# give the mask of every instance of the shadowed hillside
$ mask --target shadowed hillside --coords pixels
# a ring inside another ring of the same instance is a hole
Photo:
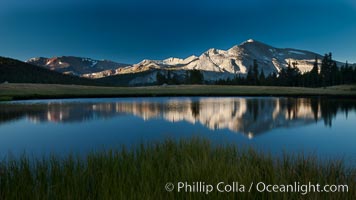
[[[8,82],[11,83],[38,83],[55,84],[53,83],[60,84],[66,84],[89,85],[100,85],[96,82],[85,78],[81,78],[74,76],[66,75],[53,71],[29,64],[16,60],[8,58],[0,57],[0,83]]]

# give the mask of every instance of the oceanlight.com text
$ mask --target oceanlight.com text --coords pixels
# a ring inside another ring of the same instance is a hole
[[[345,192],[349,191],[348,185],[344,185],[326,184],[322,185],[318,183],[314,184],[310,182],[303,184],[299,182],[294,182],[290,184],[272,184],[261,182],[253,182],[248,184],[244,184],[237,182],[232,182],[228,183],[224,182],[219,182],[215,184],[208,183],[201,181],[196,182],[178,182],[174,184],[170,182],[165,185],[166,191],[171,192],[175,191],[182,193],[203,193],[208,194],[215,191],[220,193],[241,192],[257,192],[280,193],[285,193],[283,192],[292,193],[300,193],[301,195],[305,195],[309,193],[313,193],[317,192],[319,193],[326,192],[324,193]]]

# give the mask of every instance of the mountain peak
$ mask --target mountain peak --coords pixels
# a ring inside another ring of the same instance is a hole
[[[253,39],[249,39],[245,41],[240,44],[241,45],[250,43],[254,43],[257,42],[257,41]]]
[[[40,57],[36,58],[32,58],[26,61],[28,63],[39,66],[49,69],[57,71],[62,73],[75,75],[80,76],[84,74],[102,72],[100,71],[112,70],[126,66],[129,64],[123,64],[105,60],[97,60],[89,58],[84,57],[68,56],[57,56],[49,58]]]
[[[288,62],[292,62],[297,61],[300,71],[305,72],[310,71],[313,67],[316,54],[320,59],[322,56],[311,52],[295,49],[277,48],[253,39],[248,39],[240,44],[226,50],[211,48],[197,56],[193,55],[183,59],[183,58],[170,57],[164,60],[142,60],[139,64],[128,65],[106,61],[100,61],[87,58],[61,57],[60,60],[51,58],[35,59],[30,60],[29,63],[41,66],[64,73],[71,73],[75,75],[93,78],[99,78],[116,75],[146,72],[145,74],[137,75],[137,79],[133,80],[132,84],[138,84],[144,81],[152,83],[156,80],[156,70],[168,70],[175,71],[176,77],[183,79],[186,70],[192,70],[194,69],[203,71],[206,80],[213,81],[221,79],[233,78],[237,75],[246,75],[254,60],[258,63],[260,70],[263,70],[266,75],[278,72],[282,69],[288,66]]]
[[[214,48],[211,48],[204,53],[207,55],[211,55],[222,54],[226,53],[226,51]]]
[[[250,45],[261,45],[270,46],[262,42],[258,41],[254,39],[249,39],[245,41],[240,44],[241,45],[247,45],[245,44]]]
[[[34,57],[32,58],[31,58],[25,61],[25,62],[29,63],[27,62],[37,62],[41,60],[47,59],[49,58],[41,57]]]

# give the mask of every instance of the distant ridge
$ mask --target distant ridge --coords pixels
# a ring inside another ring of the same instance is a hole
[[[72,84],[95,85],[126,86],[132,86],[162,84],[169,82],[166,84],[185,84],[189,83],[188,76],[191,70],[199,70],[204,79],[204,83],[210,84],[219,83],[226,80],[236,80],[247,76],[247,72],[251,70],[252,66],[255,60],[258,67],[257,71],[262,72],[262,70],[265,77],[274,74],[278,74],[290,64],[298,68],[301,73],[309,72],[313,68],[316,58],[320,67],[324,56],[310,51],[287,48],[277,48],[259,41],[253,39],[249,39],[226,50],[222,50],[214,48],[210,48],[198,56],[192,55],[185,58],[178,58],[172,57],[162,60],[152,60],[146,59],[136,64],[126,64],[105,60],[97,60],[89,58],[70,56],[53,57],[51,58],[40,57],[32,58],[24,62],[8,58],[1,57],[0,82],[35,83],[51,83]],[[157,77],[163,77],[169,77],[169,81],[161,82],[157,81]],[[336,61],[336,66],[339,67],[346,64]],[[355,64],[348,65],[355,67]]]
[[[74,84],[81,85],[79,84],[86,85],[99,85],[96,81],[88,79],[70,75],[66,75],[30,64],[17,60],[9,58],[0,57],[0,83],[35,83],[58,84]]]
[[[263,70],[266,75],[273,73],[277,73],[288,66],[288,63],[297,63],[297,66],[302,73],[310,71],[312,68],[316,57],[321,64],[322,55],[309,51],[290,48],[277,48],[259,41],[252,39],[248,39],[240,44],[232,47],[226,50],[211,48],[204,52],[199,56],[192,55],[186,58],[178,58],[172,57],[162,60],[152,60],[146,59],[136,64],[131,65],[118,63],[111,61],[99,61],[88,58],[84,58],[68,56],[49,58],[32,58],[26,62],[64,73],[95,79],[105,78],[105,80],[116,81],[122,81],[122,77],[131,77],[127,80],[129,85],[152,84],[156,81],[156,76],[159,71],[166,73],[169,71],[176,77],[181,80],[187,70],[201,70],[206,81],[210,82],[222,79],[232,78],[236,76],[245,76],[252,65],[255,59],[259,67],[259,71]],[[339,66],[344,63],[337,62]],[[119,78],[114,77],[119,76]]]
[[[54,57],[50,58],[40,57],[32,58],[26,61],[28,63],[46,68],[52,70],[67,74],[73,74],[71,75],[81,76],[87,74],[99,72],[108,70],[112,70],[123,67],[128,66],[128,64],[117,63],[112,61],[106,60],[97,60],[89,58],[78,57],[72,56],[62,56],[60,57]]]

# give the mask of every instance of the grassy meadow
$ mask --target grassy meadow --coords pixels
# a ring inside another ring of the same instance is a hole
[[[226,199],[230,198],[247,199],[286,199],[290,200],[297,199],[356,199],[356,168],[346,168],[340,160],[319,161],[315,156],[287,155],[276,157],[251,149],[240,149],[235,146],[216,146],[203,139],[194,138],[189,140],[174,141],[170,140],[160,143],[150,143],[127,149],[99,150],[88,154],[85,158],[74,155],[69,155],[65,157],[52,156],[40,159],[31,158],[25,155],[21,158],[15,159],[8,158],[2,161],[0,167],[0,199],[76,199],[191,199]],[[171,182],[175,184],[180,181],[194,182],[199,180],[212,185],[222,181],[228,183],[237,182],[248,186],[252,182],[256,183],[261,181],[267,184],[290,184],[296,181],[305,184],[309,182],[316,184],[348,184],[349,192],[329,193],[309,193],[305,195],[298,193],[260,193],[254,188],[249,192],[242,192],[220,193],[215,190],[208,194],[202,193],[170,192],[165,190],[166,183]]]
[[[324,88],[313,88],[291,87],[261,86],[232,86],[210,85],[189,85],[167,86],[128,87],[112,87],[69,85],[45,84],[0,84],[0,100],[36,99],[57,98],[102,97],[126,97],[149,96],[323,96],[346,97],[356,98],[356,85],[347,85],[335,86]]]

